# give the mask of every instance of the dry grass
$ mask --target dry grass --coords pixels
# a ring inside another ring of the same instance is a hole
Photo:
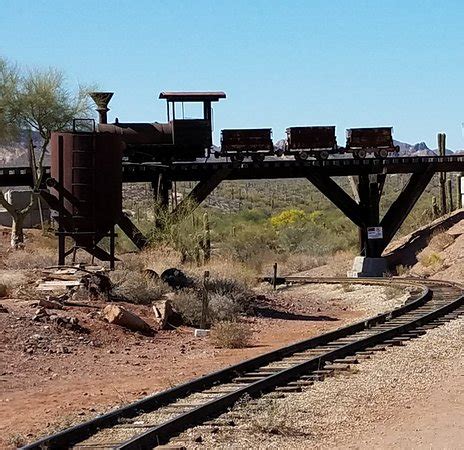
[[[438,270],[443,267],[444,261],[442,257],[437,253],[428,249],[426,249],[417,256],[418,260],[423,267],[430,268],[436,270]]]
[[[33,250],[26,247],[26,249],[8,252],[4,260],[4,265],[10,269],[25,269],[44,268],[56,264],[57,260],[55,249],[47,248],[38,248]]]
[[[4,285],[6,289],[6,295],[10,294],[16,289],[20,286],[27,283],[27,276],[23,272],[17,271],[4,270],[0,270],[0,285]]]
[[[260,403],[261,414],[253,414],[250,424],[251,432],[270,435],[291,436],[300,435],[302,434],[296,430],[292,424],[292,414],[291,409],[288,404],[282,405],[278,402],[274,400],[270,400],[266,399]]]
[[[410,267],[402,265],[398,265],[396,268],[396,274],[399,276],[404,276],[408,275],[410,271]]]
[[[244,348],[249,346],[251,341],[252,333],[251,329],[247,324],[239,322],[223,321],[224,322],[219,322],[212,327],[211,332],[211,341],[214,346],[220,348]]]
[[[286,260],[281,264],[279,264],[279,272],[283,275],[287,275],[296,273],[307,270],[324,265],[327,261],[327,257],[316,257],[312,255],[305,253],[299,253],[295,254],[290,254]]]
[[[431,238],[428,244],[428,248],[433,251],[437,252],[441,252],[442,251],[454,242],[454,240],[455,240],[453,236],[445,232],[439,232],[441,233],[434,234]]]

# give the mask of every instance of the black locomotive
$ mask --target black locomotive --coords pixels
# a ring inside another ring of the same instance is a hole
[[[107,123],[108,104],[113,94],[100,92],[90,94],[97,105],[100,118],[97,132],[121,135],[124,146],[124,157],[129,162],[148,162],[153,161],[167,163],[174,161],[194,161],[200,158],[208,158],[211,154],[213,146],[212,137],[212,103],[227,97],[224,92],[161,92],[158,98],[167,100],[167,123],[122,123],[117,120],[112,124]],[[239,163],[248,157],[257,162],[261,162],[268,156],[291,156],[298,160],[305,160],[311,157],[323,160],[334,154],[351,153],[353,157],[361,159],[371,155],[378,158],[386,158],[389,154],[400,150],[393,142],[391,127],[373,128],[353,128],[347,130],[346,147],[337,146],[335,126],[306,126],[286,128],[286,138],[282,147],[274,147],[271,128],[249,129],[224,129],[221,133],[221,147],[213,153],[216,158],[224,157]],[[197,118],[185,117],[184,105],[192,103],[201,104],[201,116]]]

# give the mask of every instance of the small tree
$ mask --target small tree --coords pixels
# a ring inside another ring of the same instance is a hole
[[[19,68],[0,58],[0,139],[6,140],[18,137],[19,133],[26,131],[38,133],[41,141],[38,152],[37,158],[31,158],[31,168],[34,173],[33,182],[33,187],[29,204],[23,208],[17,208],[7,200],[4,194],[0,189],[0,204],[8,211],[12,218],[11,248],[18,248],[24,244],[23,224],[25,219],[37,200],[38,192],[42,182],[44,159],[53,131],[63,131],[70,128],[73,118],[89,115],[91,108],[87,94],[88,90],[79,85],[76,95],[71,93],[65,88],[66,80],[62,72],[52,68],[44,70],[28,70],[22,73]],[[30,153],[35,152],[31,141]]]

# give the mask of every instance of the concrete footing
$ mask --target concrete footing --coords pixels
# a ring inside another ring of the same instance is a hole
[[[369,277],[383,277],[388,270],[387,262],[385,258],[376,258],[368,257],[358,256],[354,258],[352,270],[347,272],[347,276],[350,278]]]

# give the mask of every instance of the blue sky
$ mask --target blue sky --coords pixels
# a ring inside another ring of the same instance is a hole
[[[447,146],[453,149],[464,148],[464,140],[461,125],[464,120],[464,2],[460,0],[371,0],[244,1],[78,0],[0,0],[0,55],[24,65],[61,68],[68,75],[70,83],[97,83],[102,89],[116,92],[111,104],[110,121],[116,116],[122,121],[165,121],[165,104],[156,98],[161,90],[224,90],[229,97],[215,106],[215,138],[221,128],[273,127],[275,139],[283,137],[285,128],[292,125],[337,125],[339,143],[344,143],[344,128],[360,126],[393,126],[396,139],[412,143],[423,140],[431,147],[436,147],[436,133],[447,132]]]

